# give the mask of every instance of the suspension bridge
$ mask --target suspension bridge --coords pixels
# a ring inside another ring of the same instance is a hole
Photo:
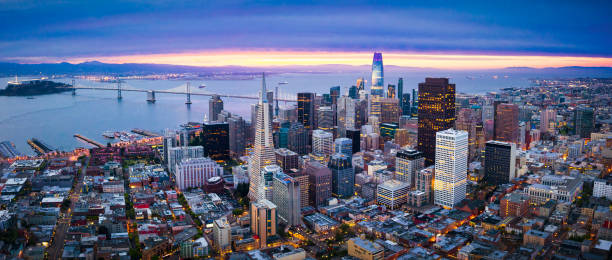
[[[250,99],[255,100],[259,99],[258,94],[248,95],[222,94],[214,93],[197,88],[193,89],[190,85],[190,83],[186,83],[170,89],[162,90],[155,90],[136,88],[122,81],[118,81],[116,85],[98,86],[89,86],[78,84],[72,79],[72,85],[66,88],[72,89],[72,94],[76,95],[76,89],[91,90],[96,90],[117,91],[117,99],[122,99],[122,92],[138,92],[147,93],[146,98],[147,101],[152,103],[156,102],[156,94],[167,94],[186,95],[186,104],[192,104],[191,97],[192,95],[199,96],[209,96],[207,97],[218,96],[224,98]],[[277,87],[273,99],[277,102],[297,102],[295,95],[287,95],[279,96],[278,87]]]

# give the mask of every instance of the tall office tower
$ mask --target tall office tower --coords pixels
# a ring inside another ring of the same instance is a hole
[[[297,107],[293,106],[289,106],[291,107],[281,107],[279,111],[279,116],[278,116],[281,121],[292,122],[293,122],[297,121]]]
[[[209,100],[209,115],[210,121],[215,122],[218,120],[218,115],[223,109],[223,102],[220,97],[219,95],[213,95]]]
[[[354,169],[352,166],[352,162],[351,157],[347,156],[342,153],[337,153],[331,156],[328,166],[331,170],[332,174],[332,195],[339,198],[349,198],[353,196],[354,190],[355,176]]]
[[[400,115],[399,100],[397,99],[386,98],[381,100],[381,114],[380,118],[382,123],[397,123],[399,120]]]
[[[227,121],[231,116],[231,112],[230,112],[226,110],[220,110],[222,111],[217,114],[218,117],[216,122],[227,122]]]
[[[250,180],[249,197],[252,200],[263,196],[263,190],[260,190],[262,180],[261,179],[261,170],[266,166],[274,163],[275,161],[274,146],[272,138],[272,125],[270,115],[270,107],[264,97],[266,90],[265,75],[263,75],[262,82],[262,89],[260,94],[259,105],[255,127],[255,140],[253,146],[253,151],[249,160],[249,176]]]
[[[405,93],[400,96],[400,104],[399,106],[401,111],[401,115],[404,116],[410,116],[411,114],[411,110],[410,95],[409,93]]]
[[[369,116],[368,119],[368,125],[370,125],[375,133],[380,133],[380,118],[377,116]]]
[[[215,246],[221,251],[226,251],[224,250],[231,247],[231,227],[229,222],[226,217],[222,217],[213,221],[213,237],[215,242]]]
[[[351,129],[347,129],[346,132],[346,138],[350,139],[352,143],[351,146],[352,150],[352,154],[356,153],[360,151],[361,132],[360,129],[357,129],[353,128]]]
[[[426,78],[424,83],[419,83],[418,90],[418,146],[417,150],[423,152],[426,159],[426,165],[433,165],[435,158],[435,152],[436,132],[442,131],[453,127],[455,122],[455,84],[449,84],[448,78]]]
[[[435,175],[435,166],[433,165],[429,167],[428,167],[417,172],[416,181],[416,190],[422,191],[425,192],[426,198],[427,203],[431,203],[432,194],[433,190],[433,182]]]
[[[348,97],[349,97],[353,99],[358,99],[359,95],[359,91],[357,87],[358,86],[351,86],[350,88],[349,86]]]
[[[288,142],[288,136],[289,128],[285,127],[281,127],[277,131],[273,133],[274,144],[276,149],[281,148],[287,148]]]
[[[306,163],[304,171],[309,177],[310,188],[309,192],[310,200],[309,206],[318,207],[327,206],[326,203],[327,199],[331,197],[331,193],[332,175],[331,170],[327,167],[318,162],[314,161],[311,161]]]
[[[203,142],[202,143],[205,148],[204,151],[204,156],[209,157],[215,161],[222,162],[230,159],[230,146],[229,125],[228,123],[212,122],[206,122],[202,125],[203,129],[201,136]]]
[[[413,144],[416,143],[412,139],[408,130],[408,129],[403,128],[399,128],[395,130],[394,141],[394,143],[398,144],[400,147],[404,147],[404,146]]]
[[[399,102],[399,107],[402,108],[404,103],[402,99],[403,99],[403,93],[404,95],[403,88],[403,78],[400,77],[398,80],[397,89],[397,96],[400,101]],[[408,99],[409,101],[409,98]]]
[[[310,206],[310,202],[309,191],[310,187],[309,176],[304,170],[295,170],[295,169],[288,172],[287,175],[291,176],[298,183],[300,187],[300,206],[303,208],[309,206]]]
[[[227,120],[229,127],[229,141],[230,143],[229,148],[231,156],[238,157],[243,156],[245,151],[246,145],[246,140],[247,128],[246,123],[241,116],[234,115]]]
[[[178,163],[184,159],[191,158],[198,158],[204,156],[204,150],[202,146],[188,146],[186,147],[174,147],[169,149],[168,164],[167,166],[170,173],[176,173],[176,168]]]
[[[434,195],[435,204],[447,208],[452,208],[458,203],[466,197],[466,188],[468,156],[468,132],[451,129],[447,129],[436,133],[435,168]]]
[[[504,103],[497,105],[495,120],[494,125],[495,123],[495,140],[516,143],[518,140],[518,106],[514,104]]]
[[[395,99],[396,97],[396,86],[392,84],[388,84],[387,89],[386,97],[391,99]]]
[[[353,153],[352,150],[353,152],[352,146],[353,140],[352,140],[348,138],[337,138],[334,142],[334,153],[341,153],[347,156],[348,157],[352,157]]]
[[[355,104],[355,128],[360,128],[367,123],[368,113],[368,106],[367,100],[363,99],[359,99]]]
[[[355,112],[356,106],[357,101],[347,96],[343,96],[339,98],[337,106],[337,118],[338,136],[345,136],[345,130],[351,128],[355,128],[356,110]]]
[[[474,114],[472,109],[467,108],[463,108],[458,111],[457,118],[455,127],[456,129],[468,132],[468,146],[469,150],[468,154],[470,162],[477,157],[477,146],[476,125],[479,120]]]
[[[411,112],[411,116],[416,117],[418,116],[418,94],[416,89],[412,89],[412,93]]]
[[[356,85],[358,92],[361,91],[365,91],[365,85],[366,83],[364,78],[362,77],[361,77],[357,79]]]
[[[384,93],[383,89],[384,85],[384,79],[383,64],[382,53],[377,53],[375,52],[373,57],[372,70],[372,79],[371,83],[372,85],[371,90],[371,94],[372,96],[376,96],[383,97]]]
[[[425,159],[422,152],[410,149],[405,150],[401,150],[396,153],[395,168],[396,170],[395,175],[395,179],[407,183],[410,187],[414,187],[416,182],[416,177],[418,172],[425,167]]]
[[[275,153],[276,157],[276,164],[280,166],[285,173],[290,172],[291,169],[298,169],[299,167],[299,162],[298,157],[300,156],[296,153],[288,149],[284,148],[278,148],[280,149],[276,149]]]
[[[516,160],[516,147],[515,143],[494,141],[488,141],[485,146],[485,177],[488,184],[495,185],[500,185],[510,183],[516,176],[515,168]]]
[[[544,109],[541,111],[540,122],[540,129],[541,133],[546,133],[551,132],[555,129],[553,128],[555,127],[551,128],[551,123],[555,123],[554,122],[556,118],[556,111],[553,109]]]
[[[392,210],[397,209],[407,202],[407,197],[410,190],[410,184],[396,180],[391,179],[384,182],[377,187],[377,197],[376,201],[378,205],[383,205]]]
[[[265,199],[255,202],[251,202],[251,208],[250,212],[251,222],[251,232],[259,237],[259,248],[263,248],[267,246],[267,241],[268,237],[276,235],[277,221],[276,217],[277,215],[277,206],[270,201]]]
[[[167,165],[165,166],[169,167],[168,161],[169,157],[169,152],[170,148],[173,148],[177,146],[177,142],[176,133],[173,131],[169,131],[169,130],[165,132],[163,140],[163,159],[166,163]]]
[[[321,130],[314,130],[312,136],[312,153],[315,154],[320,155],[324,155],[328,156],[332,154],[333,148],[333,135],[332,133]]]
[[[315,93],[297,93],[298,101],[298,121],[304,126],[306,130],[313,130],[315,118],[314,119],[315,113]]]
[[[341,94],[340,93],[340,86],[335,86],[330,88],[330,97],[332,105],[337,103],[337,99],[339,98]]]
[[[273,197],[273,179],[276,174],[283,172],[281,167],[275,164],[271,164],[264,167],[261,171],[260,176],[261,180],[259,189],[260,191],[260,197],[257,198],[258,201],[264,199],[272,201]]]
[[[200,157],[198,158],[192,158],[182,159],[177,165],[175,176],[176,184],[179,190],[183,191],[189,188],[201,187],[205,185],[207,180],[213,177],[223,175],[223,168],[210,158]]]
[[[590,138],[591,133],[593,132],[594,124],[594,109],[589,107],[578,106],[574,112],[574,120],[575,134],[580,136],[582,138]]]
[[[395,137],[395,133],[399,126],[397,123],[384,123],[380,124],[380,136],[383,138],[384,142],[393,140]]]
[[[301,204],[300,206],[301,198],[300,185],[295,179],[288,175],[283,173],[279,173],[274,176],[273,193],[273,202],[277,207],[278,217],[289,226],[295,226],[301,224]]]
[[[290,125],[288,133],[287,148],[290,150],[302,155],[308,154],[309,139],[308,132],[302,124],[297,122],[295,122]]]
[[[334,112],[332,108],[328,106],[321,106],[323,107],[319,107],[317,111],[317,115],[318,129],[330,132],[332,132],[334,127],[334,121],[333,123],[334,116]]]

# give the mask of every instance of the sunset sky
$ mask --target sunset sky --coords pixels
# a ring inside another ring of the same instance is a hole
[[[0,0],[0,61],[25,63],[70,62],[74,63],[93,60],[112,63],[150,63],[207,66],[268,66],[336,64],[361,65],[370,64],[373,50],[383,52],[385,65],[459,69],[500,68],[514,66],[545,67],[576,66],[612,66],[612,21],[609,17],[612,3],[607,1],[423,1],[332,1],[256,1],[70,1],[35,1]]]

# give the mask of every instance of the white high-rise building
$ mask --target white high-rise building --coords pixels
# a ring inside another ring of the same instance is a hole
[[[283,173],[278,173],[274,176],[273,191],[273,198],[272,202],[278,207],[277,213],[278,217],[288,224],[289,226],[293,226],[301,224],[301,207],[300,202],[301,198],[300,185],[297,180],[290,176]]]
[[[249,160],[249,175],[250,179],[249,194],[249,198],[252,200],[259,198],[266,196],[259,194],[265,191],[260,190],[261,184],[261,170],[266,166],[275,163],[275,155],[272,134],[272,127],[270,115],[271,113],[267,98],[264,98],[267,92],[266,90],[265,75],[264,73],[262,81],[262,88],[261,90],[255,125],[255,136],[253,152]]]
[[[456,130],[452,129],[436,132],[436,138],[435,161],[434,204],[447,208],[452,208],[458,203],[466,197],[466,185],[468,157],[468,132]]]
[[[594,181],[593,196],[594,197],[604,197],[609,199],[607,200],[612,200],[612,181],[609,179],[597,179]]]
[[[169,154],[168,159],[168,168],[171,173],[176,173],[176,168],[178,163],[180,163],[183,159],[194,158],[199,158],[204,156],[204,148],[201,146],[185,146],[181,147],[177,147],[169,148],[168,153]]]
[[[333,152],[333,135],[332,133],[321,130],[314,130],[312,136],[312,152],[313,154],[330,156]]]
[[[220,251],[224,251],[224,249],[231,247],[231,228],[227,218],[223,217],[214,221],[213,222],[213,236],[215,245]]]
[[[221,176],[223,172],[223,168],[210,158],[199,157],[201,158],[192,158],[184,159],[179,163],[177,164],[175,178],[178,189],[182,191],[189,188],[202,187],[208,179],[217,176]]]
[[[338,99],[337,110],[338,131],[340,136],[345,136],[346,129],[350,129],[355,128],[355,121],[356,111],[355,100],[347,96],[343,96]]]

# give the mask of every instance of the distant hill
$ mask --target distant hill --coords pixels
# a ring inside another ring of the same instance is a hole
[[[168,73],[189,73],[202,76],[221,73],[242,74],[258,74],[263,71],[271,73],[284,73],[288,72],[301,73],[359,72],[370,71],[371,65],[350,66],[352,65],[334,64],[306,66],[301,65],[283,66],[257,67],[230,66],[210,67],[189,66],[160,64],[140,64],[136,63],[114,64],[95,61],[83,62],[85,63],[74,64],[65,62],[61,63],[29,64],[7,63],[0,63],[0,77],[43,75],[98,75],[102,74],[122,76],[135,75],[144,75]],[[549,68],[509,67],[509,68],[489,70],[474,70],[478,71],[495,71],[501,73],[508,72],[523,73],[536,75],[540,74],[565,76],[586,75],[592,75],[593,77],[612,76],[612,67],[571,67]],[[441,69],[406,67],[386,65],[384,70],[391,71],[419,72],[446,71]]]

